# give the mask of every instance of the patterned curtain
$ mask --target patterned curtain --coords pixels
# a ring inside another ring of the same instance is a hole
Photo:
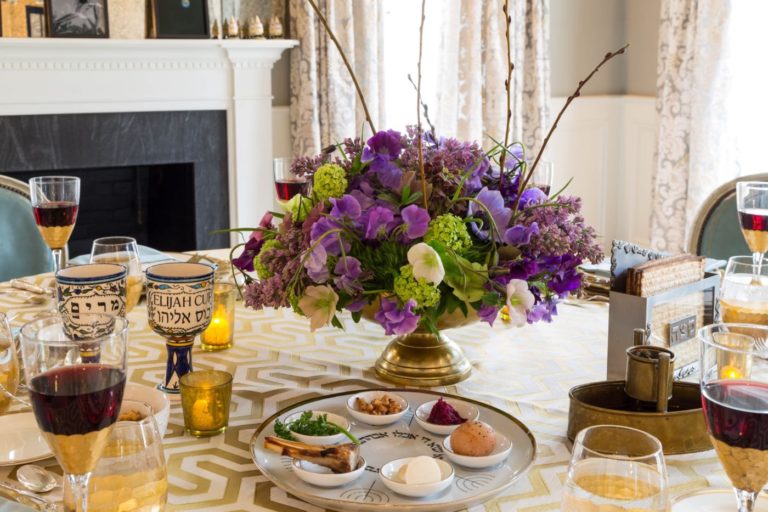
[[[307,0],[289,0],[291,38],[300,39],[300,45],[291,52],[290,76],[291,86],[290,113],[294,155],[309,155],[319,153],[323,147],[359,133],[366,119],[351,79],[339,53]],[[381,34],[382,0],[316,0],[349,59],[363,90],[375,127],[386,126],[381,102],[383,83],[382,61],[383,41]]]
[[[662,0],[658,57],[657,112],[659,125],[656,169],[653,179],[653,198],[651,224],[651,237],[654,248],[674,253],[686,250],[690,228],[701,204],[718,185],[738,176],[736,138],[727,107],[731,86],[729,30],[732,8],[730,0]]]
[[[439,83],[437,127],[439,132],[467,140],[483,140],[486,147],[493,144],[487,134],[499,140],[504,136],[506,102],[505,81],[507,72],[506,25],[502,10],[503,0],[443,0],[441,6],[448,10],[444,18],[442,66]],[[515,66],[512,77],[512,129],[509,140],[525,142],[529,155],[535,154],[543,140],[548,124],[550,91],[549,52],[549,0],[510,0],[512,59]]]

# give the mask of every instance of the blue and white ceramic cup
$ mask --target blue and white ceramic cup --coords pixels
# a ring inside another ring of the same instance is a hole
[[[192,347],[195,336],[204,331],[210,323],[212,312],[214,267],[199,263],[161,263],[150,267],[146,271],[148,322],[153,331],[166,338],[166,343],[168,354],[165,382],[157,387],[167,393],[179,393],[179,378],[192,370]]]
[[[112,325],[102,325],[98,322],[93,323],[94,314],[113,316],[124,317],[126,304],[126,286],[127,270],[123,265],[102,263],[103,264],[88,264],[61,269],[55,274],[57,293],[58,310],[62,317],[65,335],[74,340],[90,339],[99,337],[112,328]]]

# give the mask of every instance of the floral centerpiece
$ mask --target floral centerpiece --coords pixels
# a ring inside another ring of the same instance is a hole
[[[441,320],[449,316],[477,319],[493,325],[503,310],[513,325],[552,320],[559,301],[582,285],[577,267],[584,261],[598,262],[603,253],[595,241],[595,232],[580,215],[581,199],[559,193],[549,195],[529,182],[541,155],[529,161],[521,144],[507,144],[507,138],[486,152],[476,143],[442,137],[430,130],[422,130],[420,121],[405,133],[392,130],[376,131],[368,116],[372,134],[368,139],[349,138],[315,156],[295,158],[291,171],[307,177],[311,187],[307,195],[296,195],[284,205],[284,213],[269,212],[244,245],[242,253],[232,261],[235,267],[258,276],[247,275],[244,294],[246,305],[254,309],[288,307],[309,318],[312,331],[329,324],[342,328],[338,313],[347,310],[356,322],[363,316],[380,324],[388,335],[407,336],[425,332],[436,346],[441,344],[440,329],[453,325]],[[566,102],[566,108],[591,76],[619,50],[606,56]]]

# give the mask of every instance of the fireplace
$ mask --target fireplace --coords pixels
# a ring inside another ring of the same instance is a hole
[[[177,251],[223,247],[229,244],[228,234],[213,232],[229,227],[227,136],[226,114],[222,111],[190,111],[186,112],[161,112],[37,115],[0,117],[0,167],[2,173],[24,181],[36,175],[73,175],[81,178],[81,202],[76,226],[69,245],[71,255],[89,253],[93,239],[110,235],[133,236],[139,243],[162,250]]]

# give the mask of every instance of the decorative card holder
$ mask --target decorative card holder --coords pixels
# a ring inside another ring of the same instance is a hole
[[[634,345],[633,335],[636,328],[645,329],[645,343],[670,348],[676,355],[674,378],[678,380],[692,375],[696,370],[699,357],[699,349],[696,334],[697,330],[705,325],[713,323],[717,315],[718,295],[721,276],[717,273],[706,273],[704,278],[688,284],[678,286],[663,292],[647,297],[633,295],[611,290],[610,295],[610,304],[608,342],[607,375],[609,380],[620,380],[624,378],[626,367],[626,349]]]

